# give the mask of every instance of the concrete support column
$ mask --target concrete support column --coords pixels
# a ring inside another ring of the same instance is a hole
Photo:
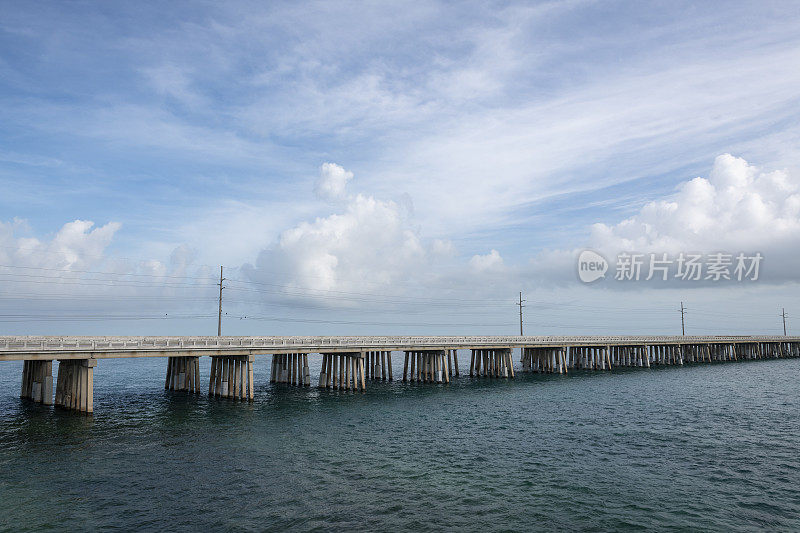
[[[254,360],[253,354],[243,356],[212,356],[211,374],[209,378],[209,394],[213,397],[230,398],[240,400],[254,400],[254,374],[253,370]],[[273,366],[275,362],[275,356],[273,356]]]
[[[188,357],[168,357],[165,385],[166,390],[200,393],[199,364],[199,357],[193,356]]]
[[[82,412],[93,413],[93,371],[97,361],[93,359],[81,359],[79,360],[59,360],[55,401],[54,405]]]
[[[318,382],[318,387],[350,391],[365,390],[366,375],[368,374],[370,365],[374,360],[374,356],[370,356],[369,352],[357,353],[334,353],[322,354],[323,358],[321,371]]]
[[[513,359],[512,348],[497,348],[495,349],[472,349],[470,368],[470,376],[487,377],[493,378],[514,377]],[[534,348],[522,348],[523,368],[533,368]],[[552,358],[552,366],[563,365],[564,359],[559,357],[557,350],[547,349],[547,357]],[[443,351],[438,353],[446,365],[447,359]]]
[[[23,363],[23,369],[20,398],[27,399],[46,405],[52,405],[53,401],[53,397],[52,360],[25,360]]]
[[[392,366],[391,351],[365,351],[366,373],[364,378],[377,381],[393,381],[393,371]],[[404,369],[405,379],[408,379],[408,358],[412,352],[405,352],[406,358]]]

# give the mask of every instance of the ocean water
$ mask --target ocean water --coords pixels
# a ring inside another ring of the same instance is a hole
[[[554,530],[707,531],[800,530],[800,360],[773,360],[552,375],[519,374],[512,380],[460,377],[448,385],[369,383],[365,394],[269,385],[267,357],[256,357],[256,401],[243,403],[163,390],[165,359],[100,361],[95,374],[94,416],[84,416],[19,400],[20,362],[0,362],[0,531],[72,530],[259,531],[269,530],[506,531]],[[200,370],[207,381],[209,361],[204,357]],[[395,355],[395,376],[402,372]]]

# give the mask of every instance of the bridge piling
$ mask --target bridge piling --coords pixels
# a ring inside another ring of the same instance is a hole
[[[321,388],[325,387],[327,378],[327,368],[328,354],[322,354],[321,370],[319,376],[318,387]]]
[[[209,380],[210,397],[230,398],[240,400],[254,400],[254,383],[253,372],[254,356],[212,356],[211,372]],[[196,367],[196,376],[192,378],[197,385],[196,392],[199,392],[199,362]]]
[[[406,350],[404,354],[403,382],[442,383],[449,383],[452,375],[453,369],[448,359],[448,354],[449,350]],[[389,380],[392,380],[391,371],[391,360],[390,356],[391,352],[387,352],[389,368]]]
[[[369,351],[365,352],[366,366],[366,378],[377,381],[393,381],[391,357],[391,351],[382,351]],[[404,370],[404,375],[407,371],[407,366]]]
[[[46,405],[52,405],[53,401],[53,395],[52,360],[24,360],[23,365],[22,381],[20,398],[27,399]]]
[[[96,359],[69,359],[67,360],[59,360],[55,405],[61,407],[84,413],[93,413],[93,371],[96,364]]]
[[[187,357],[168,357],[165,388],[167,390],[200,393],[199,372],[199,357],[185,356]]]
[[[479,349],[473,347],[471,358],[470,376],[497,378],[514,378],[512,353],[510,348]],[[444,352],[440,352],[440,357],[444,358]]]
[[[365,374],[369,373],[370,356],[367,352],[339,353],[322,353],[322,365],[317,387],[334,390],[349,391],[365,390]],[[307,354],[304,354],[303,364],[307,366]],[[306,384],[311,384],[309,378]]]
[[[453,350],[448,349],[446,350],[447,368],[447,372],[448,380],[449,382],[449,378],[453,377],[453,363],[452,354]]]

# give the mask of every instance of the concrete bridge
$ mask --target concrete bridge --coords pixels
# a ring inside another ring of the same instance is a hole
[[[254,397],[253,365],[257,356],[268,356],[271,364],[270,382],[310,387],[309,355],[322,357],[322,367],[317,383],[319,387],[343,390],[364,390],[368,380],[394,380],[392,354],[397,351],[404,355],[402,380],[425,383],[446,383],[460,374],[458,351],[470,352],[469,377],[514,378],[515,370],[512,354],[516,348],[520,354],[519,368],[525,372],[567,373],[571,370],[608,371],[618,367],[644,367],[777,358],[800,357],[800,337],[776,336],[411,336],[313,337],[92,337],[0,336],[0,361],[24,360],[20,397],[89,414],[93,411],[93,371],[99,360],[112,358],[167,357],[165,389],[201,393],[199,357],[210,356],[209,396],[246,400]],[[59,361],[55,390],[53,395],[53,360]]]

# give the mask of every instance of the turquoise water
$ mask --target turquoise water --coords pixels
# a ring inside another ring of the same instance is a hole
[[[244,403],[163,391],[164,359],[100,361],[95,373],[95,415],[86,417],[18,400],[21,363],[0,363],[0,530],[82,529],[237,530],[596,530],[800,530],[800,360],[761,361],[548,376],[518,374],[514,381],[460,378],[449,385],[369,383],[366,394],[269,386],[266,358],[256,358],[256,401]],[[200,370],[207,381],[209,363],[206,357]]]

